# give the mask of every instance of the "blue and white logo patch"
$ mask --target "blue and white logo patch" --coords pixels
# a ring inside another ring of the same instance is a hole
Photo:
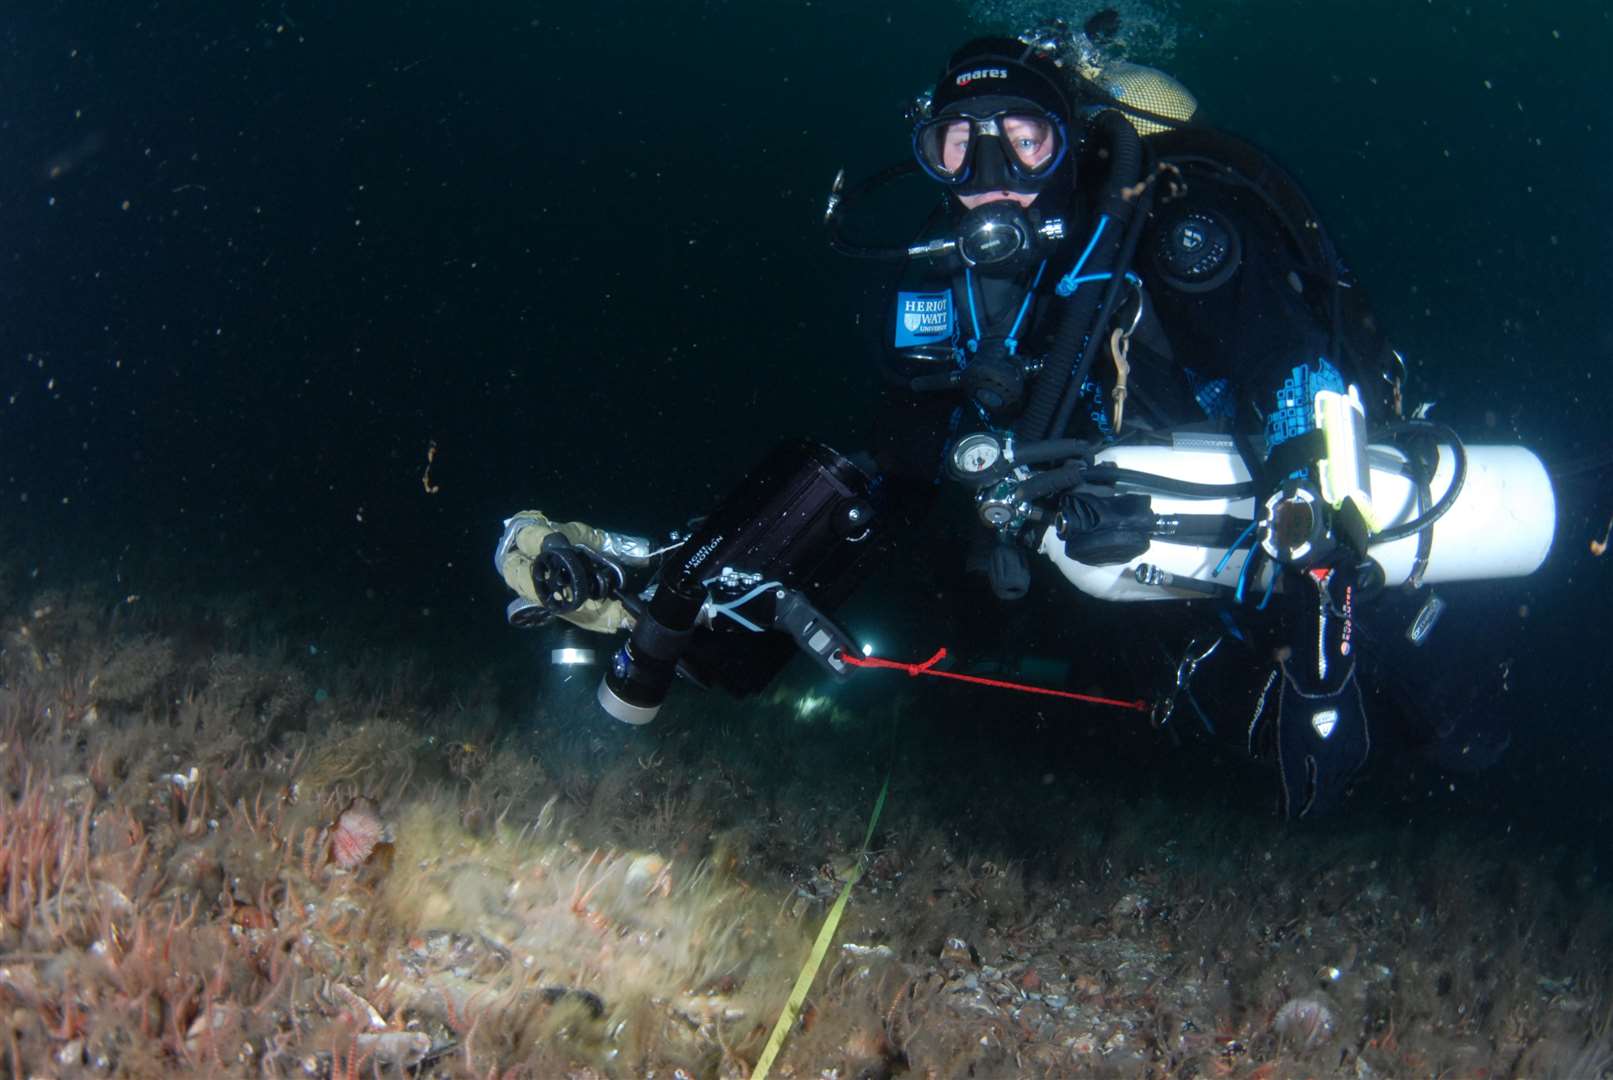
[[[951,292],[901,292],[897,294],[897,314],[894,347],[899,348],[932,344],[950,340],[953,334],[953,315]]]

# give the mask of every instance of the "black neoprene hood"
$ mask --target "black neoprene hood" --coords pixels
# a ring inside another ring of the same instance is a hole
[[[932,100],[932,115],[939,115],[949,107],[975,97],[1012,97],[1028,100],[1069,123],[1073,113],[1062,86],[1060,73],[1052,61],[1019,41],[1009,38],[978,38],[967,43],[953,54],[938,81]]]

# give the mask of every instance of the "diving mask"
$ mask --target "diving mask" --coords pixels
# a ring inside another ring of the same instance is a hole
[[[1069,149],[1064,121],[1027,101],[1009,98],[984,98],[962,103],[916,125],[913,136],[914,153],[921,167],[932,179],[968,194],[1000,189],[1035,195],[1063,161]]]

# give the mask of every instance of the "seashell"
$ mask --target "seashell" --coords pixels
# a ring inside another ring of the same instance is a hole
[[[1330,1041],[1340,1026],[1335,1010],[1325,998],[1318,995],[1295,998],[1285,1003],[1274,1016],[1274,1027],[1278,1035],[1295,1043],[1308,1050]]]
[[[223,1002],[214,1002],[207,1011],[198,1015],[189,1026],[185,1039],[185,1051],[194,1056],[202,1053],[239,1027],[242,1013],[239,1006]]]
[[[624,875],[624,884],[626,888],[636,890],[646,895],[657,890],[664,879],[669,883],[669,866],[665,860],[653,853],[644,853],[636,856],[630,861]]]
[[[367,798],[357,796],[337,819],[331,842],[332,859],[338,866],[348,869],[361,865],[369,859],[379,843],[390,842],[390,831],[380,818],[375,804]]]
[[[950,963],[963,967],[975,967],[978,963],[978,955],[972,946],[960,937],[948,937],[945,941],[938,959],[944,964]]]
[[[385,1031],[370,1033],[362,1033],[355,1036],[355,1049],[361,1060],[365,1057],[373,1057],[377,1064],[383,1066],[395,1065],[406,1069],[416,1067],[430,1051],[432,1046],[432,1039],[422,1031]]]

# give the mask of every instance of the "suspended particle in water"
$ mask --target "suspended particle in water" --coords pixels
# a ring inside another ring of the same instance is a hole
[[[1591,539],[1589,546],[1591,554],[1595,557],[1600,557],[1606,552],[1610,539],[1613,539],[1613,517],[1610,517],[1606,528],[1599,539],[1595,538]]]

